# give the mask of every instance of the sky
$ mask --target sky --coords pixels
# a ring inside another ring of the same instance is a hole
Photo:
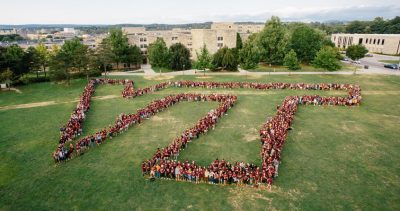
[[[236,22],[249,21],[264,22],[273,15],[277,15],[285,21],[327,21],[338,20],[343,21],[356,20],[370,20],[378,16],[387,19],[400,15],[400,0],[242,0],[238,1],[234,0],[134,0],[12,0],[0,0],[0,24],[120,24],[124,23],[141,24],[159,23],[166,24],[176,24],[213,21],[213,22],[230,21]]]

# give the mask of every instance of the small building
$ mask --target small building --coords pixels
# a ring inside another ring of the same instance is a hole
[[[377,53],[389,54],[393,55],[396,54],[400,54],[400,34],[331,34],[331,41],[336,44],[334,45],[339,48],[346,49],[348,46],[361,44],[365,46],[370,52]]]

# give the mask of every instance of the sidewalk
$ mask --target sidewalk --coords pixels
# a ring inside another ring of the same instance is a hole
[[[245,76],[245,75],[249,76],[254,75],[295,75],[352,75],[355,73],[352,71],[336,71],[332,72],[328,71],[324,72],[298,72],[294,71],[288,72],[252,72],[244,70],[239,68],[239,72],[206,72],[206,75],[240,75]],[[173,76],[180,75],[203,75],[203,72],[200,70],[194,70],[194,69],[182,71],[177,71],[165,73],[157,73],[152,69],[150,65],[142,65],[142,69],[144,73],[118,72],[109,72],[108,75],[114,75],[118,76],[141,75],[151,76],[160,75],[169,75]],[[384,69],[386,70],[380,69],[376,69],[372,68],[370,69],[362,69],[357,71],[356,74],[367,75],[396,75],[400,76],[400,71],[398,70]]]

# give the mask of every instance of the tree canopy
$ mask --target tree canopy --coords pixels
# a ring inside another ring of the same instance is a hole
[[[299,62],[297,58],[296,52],[292,49],[285,55],[284,62],[284,66],[285,66],[290,70],[297,70],[301,68]]]
[[[76,39],[69,40],[65,42],[59,51],[54,57],[51,67],[53,71],[53,76],[60,79],[64,78],[68,80],[67,81],[69,84],[70,76],[71,71],[79,71],[88,67],[90,60],[88,53],[88,47],[82,44],[79,39],[75,38]]]
[[[154,67],[167,68],[170,66],[169,53],[168,49],[166,45],[166,44],[162,38],[157,38],[156,41],[150,44],[148,50],[148,56],[150,64]]]
[[[270,20],[266,22],[264,29],[259,33],[258,38],[258,44],[260,48],[260,59],[265,62],[273,64],[282,64],[285,53],[287,42],[287,33],[285,28],[278,17],[272,16]]]
[[[317,52],[321,49],[324,38],[323,34],[320,32],[304,24],[300,24],[294,29],[290,39],[289,44],[290,48],[294,50],[297,54],[297,58],[302,62],[306,63],[310,63],[314,58]]]
[[[368,51],[363,45],[350,45],[346,50],[346,56],[353,60],[353,61],[358,60],[364,57]]]
[[[170,68],[173,70],[186,70],[191,68],[190,51],[184,45],[180,43],[178,43],[171,45],[169,49],[170,57]]]
[[[220,49],[214,54],[212,62],[214,72],[215,71],[220,70],[237,71],[238,61],[237,55],[236,54],[236,50],[232,49],[229,49],[228,47],[224,47]]]
[[[251,35],[247,41],[245,42],[243,47],[239,52],[239,59],[241,68],[245,69],[246,70],[255,68],[258,64],[260,59],[260,50],[256,42],[256,35]]]
[[[315,67],[320,68],[326,69],[330,71],[333,71],[338,70],[341,68],[341,64],[338,58],[338,52],[336,48],[326,46],[317,52],[317,53],[315,58],[312,63]]]
[[[202,48],[200,49],[200,53],[198,52],[196,52],[197,57],[197,61],[195,63],[195,68],[199,70],[204,70],[213,68],[212,67],[211,61],[212,63],[212,57],[209,52],[205,44],[204,44]]]

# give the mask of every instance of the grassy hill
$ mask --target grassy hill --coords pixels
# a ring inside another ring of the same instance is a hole
[[[356,75],[345,76],[335,75],[296,75],[292,76],[249,76],[248,81],[272,82],[302,82],[317,83],[322,82],[355,83],[361,85],[364,101],[360,107],[338,107],[300,106],[295,118],[294,124],[284,148],[279,173],[271,191],[245,187],[225,186],[158,180],[152,183],[141,176],[140,162],[152,156],[157,147],[164,147],[185,129],[193,124],[218,104],[208,102],[182,103],[167,109],[138,126],[134,126],[125,133],[75,159],[56,167],[51,156],[57,144],[59,129],[67,120],[86,84],[86,80],[74,80],[71,85],[44,83],[18,87],[22,93],[0,91],[0,210],[51,210],[58,209],[125,210],[134,208],[142,210],[191,210],[263,210],[276,209],[331,210],[400,210],[400,204],[400,132],[400,77]],[[181,155],[180,160],[195,160],[206,166],[217,157],[230,161],[240,161],[260,163],[260,145],[257,131],[266,118],[275,114],[277,105],[281,103],[285,96],[312,93],[324,95],[346,95],[342,91],[301,91],[279,90],[262,91],[243,89],[234,90],[216,89],[212,90],[171,88],[129,100],[119,97],[123,86],[99,86],[94,97],[109,96],[94,99],[84,126],[84,133],[89,134],[113,123],[117,115],[123,112],[132,113],[154,100],[172,93],[195,92],[235,93],[238,97],[238,102],[218,124],[216,128],[192,143]],[[210,76],[206,78],[197,78],[193,76],[177,76],[173,78],[146,78],[138,77],[119,77],[133,79],[136,87],[142,87],[168,80],[188,80],[241,81],[245,79],[237,76]],[[41,106],[16,109],[15,105],[37,103]]]

